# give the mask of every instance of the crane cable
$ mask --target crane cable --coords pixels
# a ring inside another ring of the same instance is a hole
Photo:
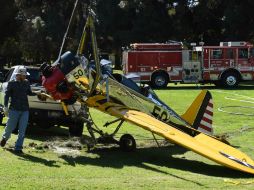
[[[65,43],[67,37],[68,31],[69,33],[69,28],[71,24],[73,17],[74,14],[79,0],[76,0],[75,4],[74,5],[70,19],[65,33],[63,39],[59,53],[57,61],[58,59],[59,61],[62,53],[63,47]]]

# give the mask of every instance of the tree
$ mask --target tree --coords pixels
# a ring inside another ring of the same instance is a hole
[[[171,40],[190,42],[196,42],[203,41],[207,44],[212,45],[216,45],[221,41],[231,41],[235,40],[254,41],[254,18],[251,13],[254,7],[254,1],[248,0],[241,1],[235,0],[106,0],[80,0],[63,50],[76,50],[78,45],[87,14],[87,4],[92,2],[91,6],[97,14],[96,19],[96,31],[99,48],[107,52],[112,52],[117,54],[119,63],[120,63],[121,47],[127,46],[131,43],[142,42],[164,42]],[[51,61],[57,58],[64,34],[66,30],[74,4],[74,0],[14,0],[5,1],[0,0],[2,6],[0,8],[1,13],[0,24],[1,29],[0,34],[0,52],[10,58],[18,56],[22,57],[26,60],[38,63],[45,61]],[[16,49],[13,52],[9,49]]]
[[[20,60],[21,54],[21,52],[19,48],[19,45],[15,38],[12,38],[10,37],[6,39],[5,40],[1,48],[1,55],[4,55],[5,58],[7,63],[9,68],[12,64],[18,64]]]
[[[7,62],[15,62],[16,59],[19,54],[19,49],[16,36],[17,30],[18,32],[19,25],[16,19],[15,19],[17,15],[17,8],[15,7],[14,0],[4,1],[5,0],[0,0],[1,5],[0,10],[1,14],[0,21],[0,29],[1,27],[0,34],[0,58],[1,60],[5,60],[4,62],[2,61],[1,62],[2,65],[5,61]],[[3,69],[3,65],[0,66]]]
[[[43,61],[51,61],[56,59],[62,42],[62,40],[68,24],[73,7],[73,0],[69,0],[63,1],[59,0],[55,1],[49,1],[51,0],[43,1],[17,0],[16,2],[20,12],[20,18],[22,18],[22,26],[19,37],[20,37],[20,42],[24,57],[28,60],[33,62],[40,63]],[[76,47],[78,42],[77,37],[81,32],[79,25],[80,17],[79,19],[80,14],[78,14],[76,20],[72,23],[72,27],[70,31],[70,34],[67,39],[67,45],[68,49]]]
[[[15,36],[16,33],[18,29],[18,24],[16,18],[18,10],[17,9],[14,3],[14,0],[10,0],[6,1],[4,0],[0,0],[0,5],[1,3],[0,10],[1,14],[0,21],[0,29],[1,27],[0,34],[0,43],[2,44],[5,40],[6,38],[10,37]]]
[[[224,38],[231,41],[235,40],[246,41],[250,41],[250,40],[254,41],[254,19],[252,13],[254,6],[254,2],[249,0],[241,1],[234,0],[230,1],[228,0],[224,2],[225,4],[224,6],[225,8],[223,20],[224,20]]]

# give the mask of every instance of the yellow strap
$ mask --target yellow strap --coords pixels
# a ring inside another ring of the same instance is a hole
[[[67,106],[66,105],[62,100],[61,103],[61,104],[66,115],[69,115]]]

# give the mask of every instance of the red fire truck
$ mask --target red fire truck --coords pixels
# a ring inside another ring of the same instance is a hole
[[[184,49],[181,43],[173,42],[175,43],[156,44],[158,43],[143,43],[131,44],[131,48],[123,51],[122,59],[124,74],[127,75],[134,75],[139,76],[142,83],[151,83],[152,86],[156,88],[166,87],[169,82],[178,83],[178,82],[185,83],[213,83],[217,85],[222,85],[226,87],[236,87],[240,81],[249,81],[254,80],[254,50],[253,45],[247,42],[221,42],[219,46],[194,46],[192,50]]]

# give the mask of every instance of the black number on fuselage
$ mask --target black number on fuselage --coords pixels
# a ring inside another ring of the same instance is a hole
[[[80,68],[78,71],[73,73],[74,78],[77,79],[82,76],[83,76],[83,72]]]
[[[169,120],[169,116],[167,112],[163,110],[161,110],[161,108],[157,106],[154,106],[154,108],[152,112],[153,115],[157,118],[163,121],[165,121]]]

